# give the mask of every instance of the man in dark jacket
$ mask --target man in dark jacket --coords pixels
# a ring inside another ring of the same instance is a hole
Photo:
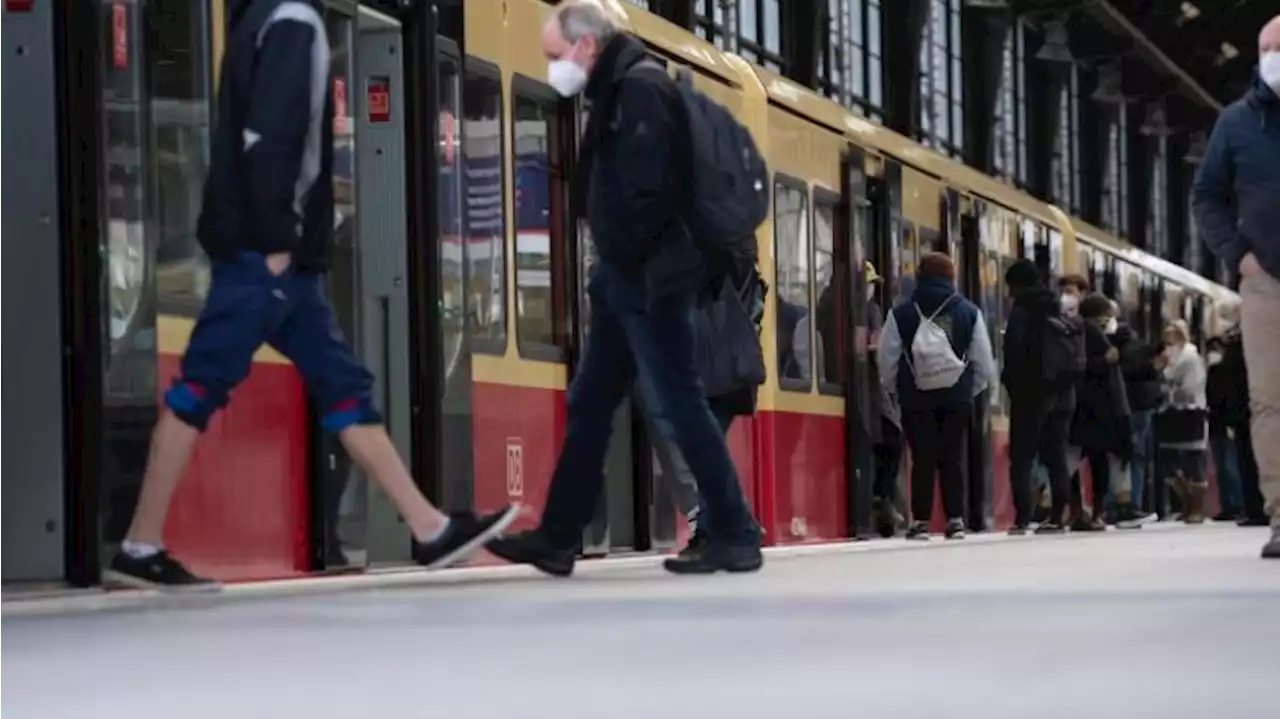
[[[912,453],[911,482],[912,522],[907,532],[908,539],[927,539],[933,504],[935,475],[940,479],[944,508],[947,517],[946,538],[956,539],[965,537],[963,449],[975,399],[993,382],[996,371],[989,335],[980,309],[955,291],[955,263],[944,253],[930,252],[921,257],[917,273],[917,283],[910,300],[897,306],[888,316],[879,342],[878,359],[882,374],[881,382],[901,408],[903,428]],[[936,327],[944,332],[953,357],[963,363],[953,366],[960,371],[953,381],[938,381],[937,386],[924,382],[929,371],[921,354],[928,349],[915,341],[925,327]]]
[[[1152,419],[1154,411],[1162,405],[1164,393],[1161,375],[1154,365],[1155,348],[1142,341],[1128,324],[1120,322],[1110,338],[1112,345],[1117,349],[1131,414],[1130,421],[1132,454],[1130,465],[1132,507],[1139,519],[1146,520],[1151,517],[1144,510],[1144,501],[1150,463],[1153,458],[1154,444],[1152,432]]]
[[[636,380],[654,420],[668,424],[683,458],[694,475],[706,511],[699,524],[708,534],[701,551],[682,553],[663,565],[676,574],[758,570],[762,563],[759,530],[749,510],[723,436],[709,410],[695,366],[694,298],[705,282],[701,255],[680,219],[681,200],[688,192],[676,178],[687,177],[688,168],[680,168],[682,135],[679,90],[667,75],[636,67],[648,57],[642,43],[621,30],[619,17],[594,2],[561,3],[543,29],[543,51],[549,61],[548,82],[565,98],[583,93],[592,103],[579,157],[575,207],[585,215],[599,257],[587,286],[592,303],[587,345],[568,394],[568,427],[539,528],[491,543],[489,551],[509,561],[530,564],[551,575],[571,575],[583,531],[595,512],[603,484],[603,467],[615,410]]]
[[[322,415],[323,428],[338,435],[349,454],[392,499],[413,533],[415,560],[426,566],[444,566],[476,549],[500,533],[518,515],[516,506],[481,519],[465,512],[447,518],[421,495],[386,433],[371,396],[373,378],[348,348],[324,292],[335,216],[332,189],[332,101],[329,88],[329,44],[318,3],[287,0],[250,0],[232,4],[217,105],[219,113],[197,235],[212,264],[212,283],[183,358],[180,377],[164,395],[165,409],[156,427],[139,501],[131,528],[105,574],[107,581],[163,589],[216,588],[217,584],[193,574],[163,550],[163,533],[168,507],[201,432],[249,372],[254,352],[266,342],[293,361]]]
[[[1280,279],[1280,195],[1280,16],[1274,17],[1259,34],[1259,65],[1252,89],[1221,112],[1214,128],[1192,189],[1193,210],[1206,245],[1231,269],[1240,272],[1241,322],[1247,365],[1252,416],[1251,429],[1261,488],[1271,520],[1272,534],[1262,551],[1263,557],[1280,559],[1280,361]]]
[[[1037,456],[1049,475],[1052,506],[1050,519],[1036,530],[1041,533],[1059,533],[1063,531],[1062,521],[1070,500],[1070,480],[1066,455],[1069,430],[1075,407],[1075,385],[1069,381],[1059,386],[1048,386],[1044,380],[1043,336],[1048,318],[1063,315],[1058,295],[1045,287],[1037,267],[1032,261],[1022,258],[1009,267],[1005,276],[1006,285],[1014,300],[1007,319],[1004,336],[1004,361],[1001,379],[1010,399],[1010,479],[1015,508],[1015,522],[1009,533],[1024,534],[1030,526],[1032,513],[1031,468]]]

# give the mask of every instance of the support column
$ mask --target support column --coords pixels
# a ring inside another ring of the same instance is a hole
[[[967,164],[989,174],[994,171],[993,131],[1002,75],[1005,43],[1010,31],[1010,17],[1008,12],[965,6],[962,11],[962,37],[965,146],[964,159]]]
[[[1127,178],[1128,196],[1126,206],[1120,211],[1128,213],[1128,231],[1126,237],[1130,243],[1143,249],[1149,249],[1150,239],[1146,232],[1150,201],[1149,150],[1145,137],[1138,132],[1144,120],[1144,109],[1133,103],[1124,106],[1119,110],[1126,113],[1127,158]]]
[[[1105,131],[1107,112],[1089,97],[1097,86],[1097,73],[1095,69],[1084,67],[1080,69],[1081,102],[1082,107],[1078,118],[1080,150],[1078,171],[1080,175],[1081,217],[1092,224],[1101,226],[1103,179],[1106,166],[1104,160],[1106,135]]]
[[[899,134],[913,138],[918,137],[920,104],[919,91],[919,58],[924,26],[928,16],[928,0],[893,0],[882,3],[882,37],[886,126]]]
[[[1040,34],[1027,28],[1025,37],[1027,51],[1024,57],[1027,95],[1027,137],[1028,149],[1027,188],[1033,195],[1046,200],[1050,198],[1052,185],[1051,176],[1056,134],[1058,129],[1060,108],[1060,92],[1065,76],[1058,65],[1036,59],[1034,55],[1042,40]]]
[[[1168,242],[1168,257],[1194,271],[1200,272],[1204,269],[1200,260],[1200,248],[1193,243],[1187,216],[1192,176],[1187,172],[1188,166],[1180,160],[1186,149],[1174,137],[1170,137],[1167,143],[1164,161],[1167,180],[1166,195],[1166,222]]]
[[[825,32],[826,11],[825,4],[820,8],[817,0],[786,0],[781,3],[782,51],[785,63],[785,73],[788,78],[806,87],[813,88],[817,86],[817,61],[820,39]]]

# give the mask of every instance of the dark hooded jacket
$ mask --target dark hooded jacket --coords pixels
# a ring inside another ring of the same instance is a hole
[[[221,67],[211,157],[197,230],[198,239],[209,257],[232,262],[240,252],[293,253],[293,269],[320,273],[328,268],[334,221],[332,178],[333,139],[332,130],[333,105],[328,77],[329,47],[319,6],[315,2],[296,0],[240,0],[229,3],[229,29]]]
[[[1015,297],[1006,322],[1003,341],[1003,365],[1001,379],[1012,402],[1023,402],[1038,403],[1044,400],[1052,388],[1047,388],[1043,380],[1043,335],[1047,318],[1061,314],[1061,303],[1057,294],[1045,287],[1036,287],[1022,292]]]
[[[1086,352],[1086,371],[1076,384],[1076,406],[1070,434],[1070,444],[1089,450],[1103,451],[1127,458],[1131,452],[1130,409],[1120,368],[1105,359],[1112,346],[1108,338],[1096,324],[1086,321],[1084,325]]]
[[[683,183],[677,179],[689,174],[680,168],[679,94],[674,80],[659,72],[634,70],[647,57],[643,43],[624,33],[607,42],[592,70],[584,94],[592,106],[579,155],[577,184],[574,189],[576,212],[587,221],[601,265],[594,278],[616,278],[606,292],[616,301],[639,302],[677,292],[697,291],[703,282],[702,257],[680,220]]]
[[[1251,251],[1265,271],[1273,277],[1280,277],[1280,191],[1280,97],[1255,74],[1253,87],[1242,97],[1223,110],[1215,125],[1192,188],[1192,203],[1195,216],[1205,242],[1215,255],[1234,271],[1245,254]]]
[[[1239,428],[1248,424],[1250,417],[1247,369],[1239,330],[1232,330],[1222,337],[1222,360],[1216,364],[1207,365],[1206,398],[1209,409],[1209,423],[1211,435],[1215,437],[1226,436],[1228,428]]]
[[[1120,364],[1126,385],[1127,397],[1132,412],[1139,412],[1155,410],[1163,404],[1164,394],[1162,375],[1154,366],[1155,349],[1141,341],[1127,324],[1121,324],[1114,335],[1110,338],[1112,344],[1120,354]]]

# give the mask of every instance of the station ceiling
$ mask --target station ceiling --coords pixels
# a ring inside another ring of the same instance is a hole
[[[1064,17],[1071,30],[1071,47],[1079,56],[1123,57],[1126,93],[1141,97],[1170,96],[1172,109],[1185,123],[1196,124],[1215,115],[1218,108],[1238,98],[1250,84],[1257,61],[1257,36],[1263,24],[1280,12],[1278,0],[1015,0],[1011,4],[1019,14],[1048,17]]]

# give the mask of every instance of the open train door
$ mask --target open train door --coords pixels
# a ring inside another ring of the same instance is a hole
[[[868,190],[865,153],[859,148],[851,145],[846,152],[843,163],[842,189],[843,221],[841,231],[845,241],[841,243],[847,260],[844,265],[849,273],[847,305],[850,309],[848,323],[852,344],[845,392],[846,474],[848,485],[848,534],[857,540],[873,537],[872,505],[875,471],[873,441],[880,419],[872,398],[879,390],[874,384],[871,366],[873,347],[871,305],[868,301],[863,267],[865,261],[876,257],[872,228],[872,205]]]
[[[989,407],[991,392],[998,391],[998,378],[991,378],[992,385],[975,400],[964,456],[966,473],[965,522],[971,531],[986,531],[994,521],[993,493],[992,439]],[[958,265],[958,288],[963,295],[978,306],[984,318],[993,317],[991,308],[985,306],[989,299],[984,291],[982,274],[983,254],[981,231],[982,203],[969,196],[949,189],[947,199],[947,226],[953,255]]]

